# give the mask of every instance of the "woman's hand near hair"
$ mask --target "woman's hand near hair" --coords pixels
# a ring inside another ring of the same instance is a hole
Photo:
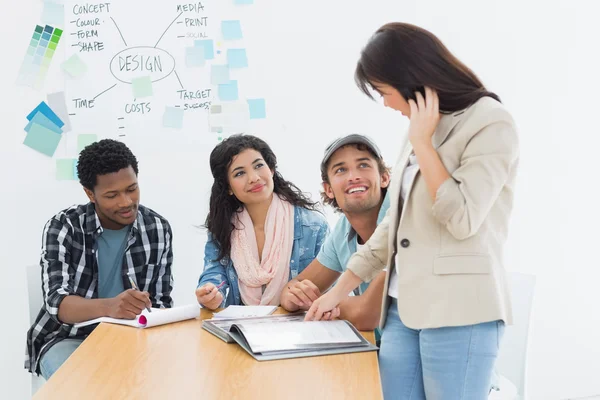
[[[435,202],[437,196],[437,192],[442,183],[451,177],[441,160],[436,150],[433,146],[432,137],[438,125],[440,119],[439,106],[439,99],[437,93],[429,87],[425,87],[426,99],[418,91],[416,94],[417,101],[409,100],[411,111],[409,131],[409,139],[411,143],[419,165],[419,169],[426,183],[432,201]]]
[[[411,99],[408,102],[411,110],[409,131],[408,135],[411,143],[414,148],[426,144],[431,145],[431,139],[440,120],[439,105],[439,98],[436,92],[429,87],[425,87],[425,99],[419,91],[415,92],[416,97],[416,101]]]

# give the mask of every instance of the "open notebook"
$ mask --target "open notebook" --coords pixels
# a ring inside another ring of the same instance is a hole
[[[294,358],[355,352],[374,351],[378,348],[366,340],[362,336],[350,322],[344,320],[328,321],[304,321],[304,313],[283,315],[274,315],[262,317],[221,320],[203,320],[203,328],[229,343],[237,343],[253,357],[259,361],[289,358]]]
[[[75,324],[75,328],[77,328],[102,322],[124,325],[141,328],[146,328],[195,318],[200,315],[200,307],[197,303],[188,305],[166,309],[161,309],[153,308],[151,313],[149,313],[144,309],[141,314],[132,320],[124,319],[118,319],[107,317],[102,317]]]

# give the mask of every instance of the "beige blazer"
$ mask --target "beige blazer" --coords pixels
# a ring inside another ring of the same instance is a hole
[[[404,324],[414,329],[467,325],[502,319],[508,324],[512,323],[512,313],[503,261],[504,249],[513,202],[513,193],[519,155],[517,135],[513,120],[502,104],[488,97],[484,97],[465,110],[443,116],[431,140],[451,177],[441,185],[433,203],[422,175],[417,174],[404,205],[400,204],[401,180],[413,146],[407,141],[394,169],[389,189],[390,205],[387,214],[363,248],[352,256],[347,267],[365,281],[370,281],[388,264],[380,325],[383,329],[390,299],[387,295],[391,270],[396,267],[398,275],[398,312]]]

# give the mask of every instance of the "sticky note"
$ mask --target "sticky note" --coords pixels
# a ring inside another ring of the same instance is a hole
[[[228,83],[224,84],[218,84],[218,96],[221,101],[234,101],[238,99],[238,88],[237,81],[233,80]]]
[[[84,148],[98,140],[98,138],[96,134],[79,134],[77,138],[77,150],[79,154]]]
[[[75,170],[74,166],[77,160],[73,159],[56,159],[56,180],[76,180]]]
[[[48,118],[54,124],[60,128],[64,127],[64,123],[43,100],[38,106],[31,111],[27,118],[30,122],[32,120],[36,113],[40,112]]]
[[[222,107],[222,112],[228,114],[243,113],[247,114],[248,112],[248,104],[247,102],[243,102],[241,103],[233,103],[223,104]]]
[[[45,1],[41,19],[41,22],[51,25],[64,27],[64,4],[58,4],[57,2]]]
[[[197,47],[194,46],[185,48],[186,54],[186,67],[200,67],[204,66],[206,62],[205,59],[205,49],[202,47]]]
[[[65,61],[61,64],[61,68],[72,78],[77,78],[83,75],[87,70],[87,66],[76,53],[75,53]]]
[[[67,132],[71,131],[71,127],[70,120],[66,103],[65,96],[64,92],[55,92],[47,95],[47,104],[64,123],[63,132]]]
[[[238,20],[226,20],[221,22],[221,29],[224,40],[238,40],[243,38],[243,36],[240,21]]]
[[[132,85],[132,90],[134,98],[140,98],[152,96],[153,92],[152,84],[150,76],[143,76],[145,77],[134,78],[131,83]]]
[[[213,114],[217,114],[222,112],[222,106],[220,105],[211,105],[211,113]]]
[[[205,60],[209,60],[214,59],[214,44],[213,40],[195,40],[194,42],[194,46],[204,48],[205,54]]]
[[[182,129],[183,124],[184,112],[183,108],[169,107],[165,107],[165,111],[163,115],[163,126],[166,127],[178,129]]]
[[[59,143],[62,136],[40,125],[34,123],[29,130],[23,144],[45,155],[52,157]]]
[[[34,122],[35,123],[41,125],[50,130],[56,133],[60,134],[64,131],[57,126],[47,117],[42,113],[38,111],[33,117],[29,123],[25,126],[24,131],[28,132]]]
[[[216,85],[229,82],[229,69],[228,65],[211,65],[211,84]]]
[[[250,119],[257,119],[266,118],[266,114],[265,99],[259,98],[261,99],[247,99],[248,104],[250,113]]]
[[[211,127],[211,132],[217,133],[221,133],[223,132],[223,128],[221,127]]]
[[[237,5],[248,5],[253,4],[254,0],[234,0],[234,4]]]
[[[248,62],[246,53],[246,49],[228,49],[227,56],[228,64],[230,68],[243,68],[248,66]]]

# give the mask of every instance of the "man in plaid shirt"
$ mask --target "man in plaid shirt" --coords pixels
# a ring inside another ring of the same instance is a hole
[[[60,212],[46,223],[42,238],[41,271],[44,303],[33,326],[28,330],[25,368],[48,379],[76,349],[96,325],[74,328],[76,323],[104,316],[116,318],[133,319],[147,307],[171,307],[173,280],[171,272],[172,256],[172,233],[168,221],[153,211],[139,204],[138,169],[137,159],[122,142],[106,139],[86,147],[80,154],[77,169],[79,179],[90,201],[87,205],[74,206]],[[130,277],[139,289],[132,288]]]

